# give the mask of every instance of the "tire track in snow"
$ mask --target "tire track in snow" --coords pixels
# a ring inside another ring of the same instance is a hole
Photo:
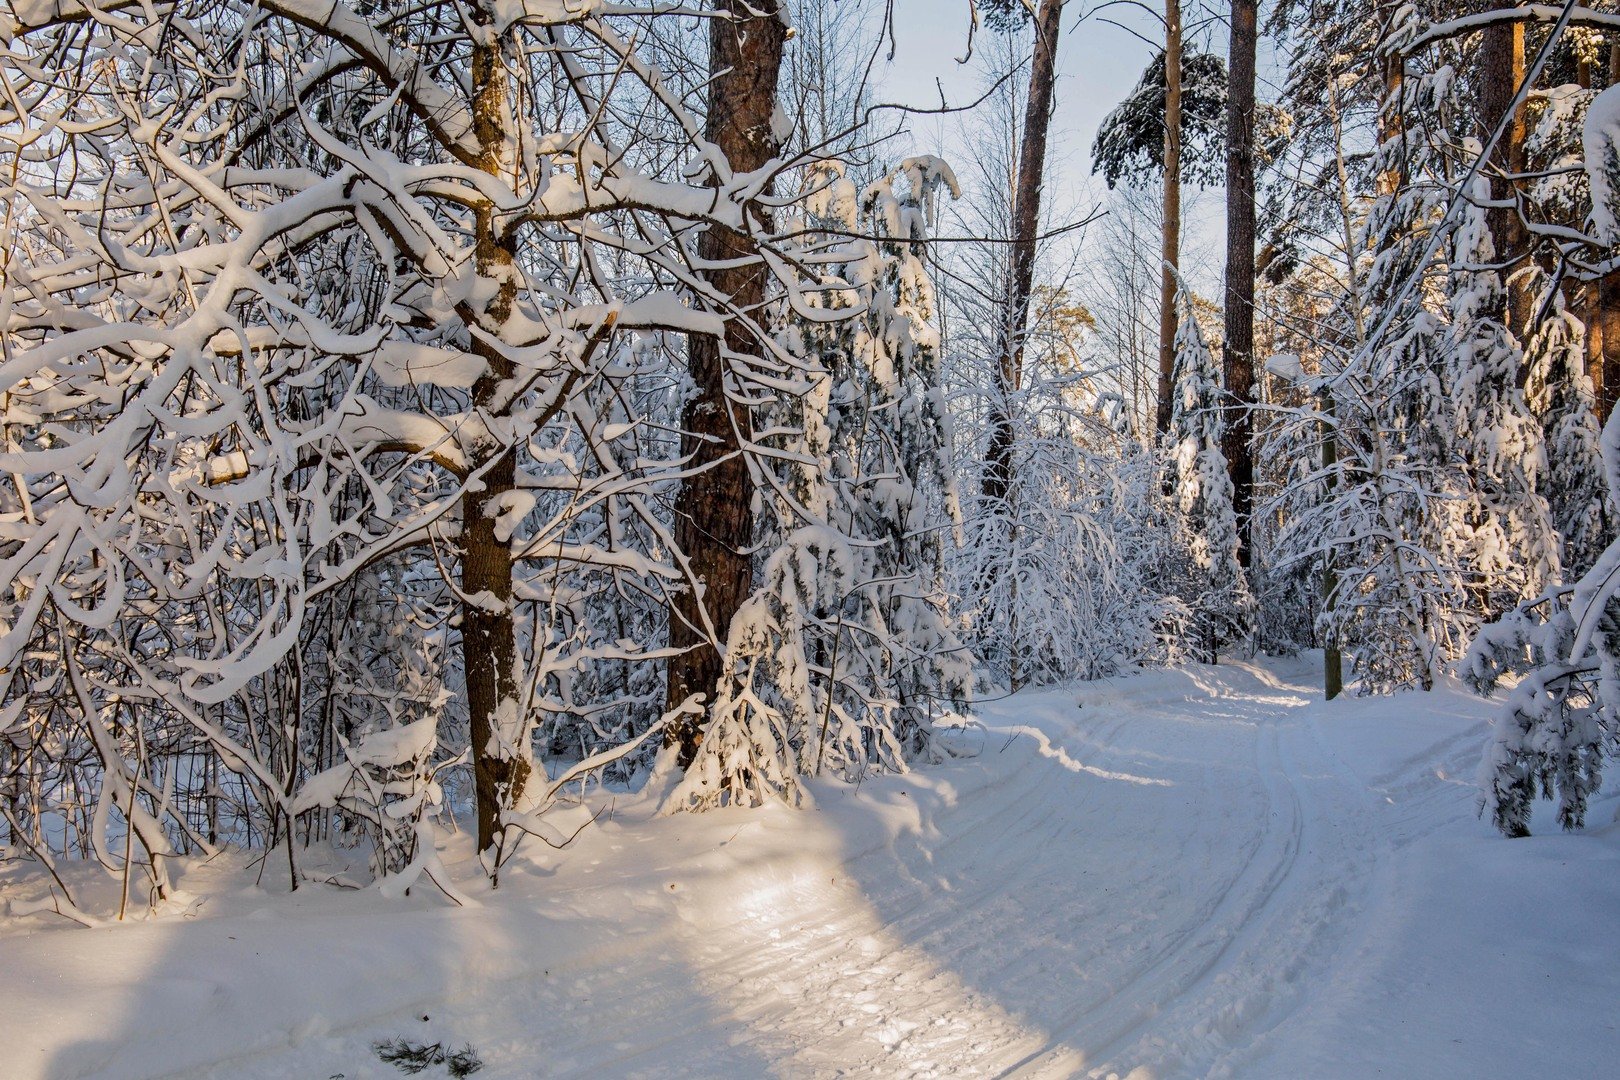
[[[1095,1074],[1105,1074],[1114,1064],[1126,1067],[1143,1064],[1138,1058],[1152,1057],[1153,1073],[1180,1066],[1181,1049],[1156,1032],[1170,1026],[1164,1019],[1180,1003],[1207,988],[1226,959],[1249,946],[1264,930],[1266,914],[1296,866],[1304,827],[1301,802],[1290,777],[1279,768],[1278,729],[1253,708],[1244,708],[1230,718],[1257,733],[1253,771],[1266,795],[1258,842],[1239,854],[1240,863],[1228,881],[1203,897],[1181,930],[1164,941],[1103,1006],[1069,1009],[1054,1026],[1055,1032],[1087,1050]],[[1243,1013],[1229,1001],[1204,1004],[1204,1011],[1228,1014],[1204,1016],[1190,1026],[1194,1036],[1230,1030]]]
[[[1337,769],[1306,719],[1314,710],[1304,697],[1251,692],[1241,682],[1264,682],[1254,670],[1239,668],[1208,680],[1201,688],[1226,709],[1230,734],[1252,733],[1250,770],[1265,792],[1264,808],[1254,819],[1261,837],[1251,848],[1234,842],[1228,852],[1238,863],[1235,874],[1205,892],[1178,931],[1166,935],[1109,1000],[1097,1006],[1083,1001],[1059,1014],[1050,1026],[1054,1036],[1087,1052],[1090,1076],[1123,1075],[1139,1065],[1152,1077],[1228,1075],[1225,1062],[1284,1021],[1308,999],[1306,972],[1326,964],[1352,934],[1378,859],[1370,842],[1364,789]],[[1153,702],[1141,724],[1162,723],[1175,713],[1175,702]],[[1271,681],[1263,690],[1303,692]],[[1161,865],[1159,873],[1177,874],[1176,866]],[[1117,768],[1133,764],[1114,755]]]
[[[512,970],[467,1000],[432,1005],[434,1016],[457,1017],[491,1063],[483,1076],[516,1076],[538,1059],[552,1076],[1015,1077],[1238,1076],[1253,1048],[1310,1003],[1312,976],[1359,934],[1358,916],[1386,863],[1369,822],[1384,810],[1321,738],[1311,692],[1251,666],[1238,665],[1014,698],[989,709],[981,755],[823,798],[823,811],[745,819],[750,831],[707,854],[697,839],[717,831],[700,819],[662,824],[648,835],[694,829],[681,850],[636,840],[601,872],[615,880],[681,883],[678,892],[645,899],[649,927],[675,922],[646,938],[650,952],[633,961],[635,934],[612,934],[538,980]],[[624,885],[573,876],[581,889],[543,894],[582,912]],[[864,819],[909,806],[915,824],[861,832]],[[383,1017],[343,1023],[342,1045],[363,1047]],[[1423,783],[1417,759],[1388,784]],[[530,1034],[525,1017],[546,1016],[550,1029]],[[650,857],[635,879],[625,868]]]

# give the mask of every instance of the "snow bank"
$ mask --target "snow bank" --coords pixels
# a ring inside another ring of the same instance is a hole
[[[1030,1076],[1287,1078],[1605,1076],[1620,1053],[1612,1017],[1620,975],[1599,946],[1620,907],[1620,834],[1615,827],[1508,842],[1475,817],[1471,776],[1491,705],[1453,685],[1432,693],[1321,703],[1313,657],[1261,666],[1197,667],[1014,696],[951,737],[960,758],[914,774],[815,787],[815,811],[766,809],[656,818],[651,799],[624,799],[561,857],[537,846],[465,911],[424,890],[398,901],[336,889],[278,893],[220,862],[176,874],[192,907],[149,922],[97,930],[58,929],[32,917],[8,923],[0,968],[0,1038],[7,1077],[395,1077],[370,1046],[390,1037],[476,1048],[488,1077]],[[452,871],[475,882],[464,836],[446,845]],[[26,896],[15,862],[0,868],[7,896]],[[1612,797],[1592,817],[1608,821]]]

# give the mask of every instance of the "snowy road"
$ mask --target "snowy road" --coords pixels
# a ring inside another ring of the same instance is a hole
[[[1019,696],[981,709],[986,726],[959,739],[974,756],[910,775],[817,790],[818,808],[648,820],[639,807],[588,833],[565,857],[512,878],[477,910],[453,911],[426,897],[395,905],[355,895],[233,896],[215,916],[105,931],[37,932],[3,938],[2,1075],[397,1077],[369,1052],[373,1040],[394,1036],[475,1046],[487,1077],[988,1077],[1437,1077],[1606,1076],[1620,1057],[1620,980],[1601,948],[1620,913],[1620,838],[1612,826],[1579,836],[1500,842],[1473,818],[1470,782],[1480,743],[1481,703],[1455,691],[1376,702],[1320,703],[1309,666],[1293,663],[1196,669]],[[1596,805],[1593,822],[1610,821],[1613,799]]]

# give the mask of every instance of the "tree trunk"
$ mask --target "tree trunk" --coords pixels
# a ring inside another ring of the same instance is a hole
[[[1529,253],[1529,234],[1515,201],[1517,188],[1510,176],[1524,173],[1526,126],[1523,109],[1513,109],[1513,101],[1525,74],[1523,21],[1492,25],[1483,31],[1479,62],[1482,79],[1478,102],[1477,133],[1482,142],[1488,140],[1503,116],[1512,111],[1512,117],[1488,159],[1484,171],[1489,180],[1492,204],[1485,213],[1497,259],[1507,286],[1508,306],[1505,316],[1507,327],[1523,341],[1532,315],[1534,298],[1525,282],[1514,283],[1505,280],[1524,265]],[[1507,9],[1519,6],[1516,0],[1495,0],[1494,9]]]
[[[1240,562],[1247,568],[1253,559],[1250,521],[1253,507],[1254,467],[1252,447],[1254,376],[1255,233],[1256,229],[1254,135],[1257,39],[1257,0],[1235,0],[1232,4],[1227,115],[1227,258],[1225,272],[1225,308],[1224,377],[1234,410],[1225,428],[1224,447],[1234,488],[1233,506],[1238,525]]]
[[[1620,273],[1611,273],[1586,286],[1587,303],[1586,316],[1588,338],[1588,373],[1591,379],[1600,423],[1606,422],[1620,393]],[[1609,85],[1620,84],[1620,42],[1610,46],[1609,63]]]
[[[461,605],[463,659],[474,761],[478,847],[482,852],[501,835],[500,815],[521,797],[532,769],[527,720],[518,714],[521,699],[517,680],[514,620],[511,608],[513,566],[509,546],[496,539],[490,506],[515,487],[515,453],[510,449],[486,444],[469,456],[469,465],[483,481],[470,483],[461,500],[463,526],[462,590],[466,598]],[[474,404],[498,391],[497,366],[491,362],[491,372],[480,379],[474,389]]]
[[[1179,0],[1165,0],[1166,35],[1165,66],[1166,87],[1163,162],[1163,197],[1159,343],[1159,368],[1156,428],[1161,436],[1170,430],[1174,403],[1175,339],[1178,321],[1175,306],[1181,218],[1181,189],[1182,97],[1181,78],[1182,56],[1182,26]]]
[[[1400,98],[1403,92],[1404,73],[1402,57],[1390,55],[1382,58],[1382,72],[1383,92],[1378,120],[1378,139],[1381,147],[1401,135],[1404,115],[1400,107]],[[1406,181],[1401,169],[1386,167],[1379,170],[1376,185],[1376,193],[1383,197],[1393,196]]]
[[[748,411],[728,397],[726,373],[733,357],[757,355],[760,347],[748,322],[729,317],[723,337],[692,337],[689,348],[690,373],[697,391],[683,411],[682,451],[696,471],[684,481],[675,503],[674,538],[702,592],[678,593],[669,618],[669,645],[685,650],[669,662],[666,701],[671,710],[696,693],[712,701],[724,673],[723,646],[733,617],[752,589],[752,486],[738,433],[749,431]],[[779,144],[772,124],[786,31],[779,0],[714,0],[721,17],[710,20],[710,98],[704,137],[723,153],[734,174],[756,171],[778,154]],[[703,277],[738,310],[755,313],[766,297],[767,271],[748,235],[712,225],[697,241]],[[677,747],[680,766],[692,763],[702,738],[702,717],[684,715],[667,730],[666,743]]]
[[[1326,478],[1326,489],[1330,496],[1336,484],[1335,479],[1338,461],[1338,441],[1333,394],[1332,389],[1325,389],[1321,396],[1323,419],[1321,427],[1323,473]],[[1341,644],[1336,633],[1330,630],[1323,642],[1323,670],[1324,696],[1326,700],[1334,700],[1343,692],[1343,664]],[[1324,614],[1331,614],[1338,607],[1340,587],[1335,549],[1330,545],[1323,550],[1323,569],[1320,584],[1320,603]]]
[[[1597,402],[1600,422],[1606,422],[1620,396],[1620,273],[1611,273],[1600,279],[1592,288],[1597,300],[1597,310],[1589,325],[1589,330],[1597,339],[1597,352],[1589,366]]]
[[[474,769],[478,848],[485,851],[501,837],[500,815],[520,799],[532,770],[527,718],[521,715],[514,620],[511,608],[513,562],[509,546],[497,539],[490,508],[515,488],[516,451],[488,430],[470,439],[466,451],[469,479],[462,497],[461,621],[463,660]],[[475,49],[472,59],[474,130],[480,149],[479,167],[493,175],[509,170],[514,135],[504,127],[509,120],[506,73],[498,41]],[[516,237],[501,227],[491,205],[476,210],[475,266],[480,280],[498,282],[498,288],[480,315],[481,328],[495,341],[509,318],[516,296]],[[509,411],[505,387],[515,373],[512,364],[481,336],[474,335],[471,348],[488,366],[471,391],[472,415],[498,416]]]
[[[1011,277],[998,344],[997,395],[991,410],[989,443],[982,491],[988,499],[1003,503],[1010,492],[1013,469],[1014,430],[1011,414],[1012,398],[1020,388],[1039,227],[1040,202],[1055,89],[1055,62],[1064,0],[1042,0],[1035,19],[1035,40],[1014,197]]]

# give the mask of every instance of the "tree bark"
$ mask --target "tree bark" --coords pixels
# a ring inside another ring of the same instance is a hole
[[[500,839],[500,815],[520,799],[532,770],[527,719],[521,715],[514,622],[511,606],[513,562],[509,546],[496,538],[491,508],[516,486],[516,450],[487,430],[469,441],[466,451],[469,478],[462,496],[461,638],[474,770],[478,847],[481,852]],[[477,47],[471,61],[475,133],[479,146],[479,168],[495,175],[508,168],[513,135],[504,128],[509,119],[506,75],[498,41]],[[480,279],[498,282],[497,291],[480,314],[481,329],[497,341],[516,299],[516,241],[510,230],[502,229],[492,207],[485,204],[475,212],[475,265]],[[509,411],[504,388],[515,373],[512,364],[484,338],[474,334],[471,348],[488,366],[471,391],[472,415],[496,416]]]
[[[1014,440],[1011,401],[1021,386],[1027,323],[1032,288],[1040,217],[1040,203],[1055,90],[1055,62],[1064,0],[1043,0],[1035,16],[1035,40],[1014,195],[1011,279],[999,334],[996,397],[991,409],[989,443],[982,491],[988,499],[1004,503],[1012,486]]]
[[[1227,115],[1227,256],[1225,272],[1224,347],[1224,377],[1233,408],[1222,439],[1234,488],[1233,506],[1239,529],[1239,553],[1241,565],[1249,567],[1252,557],[1251,527],[1254,481],[1252,442],[1254,386],[1254,356],[1255,243],[1256,227],[1254,137],[1258,27],[1256,0],[1232,0]]]
[[[723,337],[693,336],[689,346],[690,374],[697,390],[683,411],[682,451],[696,471],[684,481],[675,503],[674,539],[702,590],[679,593],[673,602],[669,623],[669,644],[684,651],[669,661],[666,702],[671,710],[696,693],[712,701],[724,675],[723,645],[733,618],[752,590],[752,486],[739,435],[749,429],[748,411],[727,395],[727,373],[734,357],[756,355],[761,347],[748,320],[728,318]],[[721,17],[710,20],[710,97],[704,137],[723,153],[734,173],[757,171],[777,155],[780,146],[772,124],[787,27],[778,0],[714,0]],[[712,225],[698,240],[701,273],[738,311],[756,312],[766,297],[767,271],[748,235]],[[666,743],[677,747],[680,766],[691,765],[702,739],[703,717],[687,714],[667,728]]]
[[[1385,55],[1381,61],[1381,77],[1383,85],[1383,94],[1378,116],[1378,139],[1381,147],[1401,135],[1404,118],[1400,105],[1404,79],[1403,58],[1396,55]],[[1400,168],[1385,167],[1379,170],[1376,183],[1376,193],[1381,197],[1393,196],[1404,183],[1405,178]]]
[[[1338,456],[1338,444],[1333,393],[1329,388],[1321,394],[1323,421],[1321,426],[1323,471],[1326,478],[1326,487],[1329,494],[1334,490]],[[1334,700],[1343,692],[1343,664],[1341,644],[1336,633],[1330,631],[1323,642],[1323,666],[1324,696],[1326,700]],[[1320,602],[1324,614],[1335,612],[1339,602],[1340,585],[1335,549],[1329,545],[1323,552],[1323,568],[1320,586]]]
[[[1512,116],[1487,161],[1485,174],[1489,180],[1492,204],[1485,212],[1496,258],[1507,286],[1508,307],[1504,315],[1508,328],[1523,341],[1531,318],[1534,298],[1526,283],[1506,281],[1529,258],[1529,233],[1516,205],[1517,186],[1510,177],[1524,173],[1526,126],[1523,108],[1513,109],[1514,98],[1525,75],[1524,22],[1516,21],[1489,26],[1483,31],[1479,57],[1481,87],[1478,99],[1477,133],[1482,142],[1488,140],[1502,118],[1512,110]],[[1493,9],[1509,9],[1519,6],[1516,0],[1494,0]]]
[[[1163,162],[1163,197],[1159,343],[1159,366],[1156,429],[1161,436],[1170,430],[1174,399],[1175,343],[1177,316],[1175,308],[1181,217],[1182,79],[1183,34],[1179,0],[1165,0],[1166,39],[1165,60],[1166,93]]]
[[[1620,273],[1610,273],[1586,286],[1587,304],[1586,317],[1588,337],[1588,372],[1593,387],[1599,422],[1606,422],[1620,393]],[[1609,85],[1620,84],[1620,42],[1610,46],[1609,61]]]
[[[1595,298],[1596,311],[1589,315],[1588,332],[1595,342],[1591,347],[1588,368],[1592,381],[1600,422],[1606,422],[1620,396],[1620,273],[1610,273],[1588,287]]]

